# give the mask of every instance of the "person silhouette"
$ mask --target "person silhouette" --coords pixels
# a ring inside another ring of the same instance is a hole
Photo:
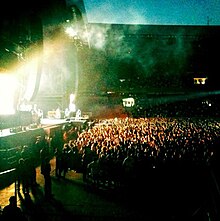
[[[53,197],[51,190],[51,178],[50,174],[51,170],[50,158],[49,157],[45,157],[42,161],[41,166],[41,173],[44,177],[44,193],[46,198],[49,199]]]
[[[17,206],[16,196],[15,198],[15,196],[11,196],[9,199],[9,204],[4,207],[2,211],[2,220],[4,221],[13,220],[22,221],[26,221],[28,220],[22,211],[20,207]]]

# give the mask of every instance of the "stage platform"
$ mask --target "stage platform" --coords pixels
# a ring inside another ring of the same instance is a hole
[[[41,119],[40,123],[42,126],[47,125],[56,125],[60,124],[73,123],[79,123],[83,124],[85,123],[90,119],[86,118],[80,118],[72,117],[70,118],[61,119],[51,118],[45,118]]]

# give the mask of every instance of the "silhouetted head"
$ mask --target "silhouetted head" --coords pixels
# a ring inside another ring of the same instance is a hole
[[[16,203],[16,197],[15,196],[11,196],[9,199],[10,204],[11,204],[15,205]]]

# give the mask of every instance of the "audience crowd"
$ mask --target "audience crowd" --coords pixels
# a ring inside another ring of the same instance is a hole
[[[156,117],[148,118],[136,118],[129,117],[125,118],[117,118],[97,121],[94,126],[79,133],[77,139],[71,139],[64,144],[64,149],[68,149],[67,153],[69,154],[67,167],[79,169],[83,171],[85,182],[89,174],[94,179],[111,179],[110,182],[124,182],[124,179],[134,179],[141,178],[148,169],[161,169],[175,167],[177,166],[181,168],[192,167],[201,168],[210,167],[216,164],[218,155],[219,137],[219,129],[220,123],[215,119],[181,118]],[[82,163],[82,168],[79,161],[74,163],[74,159],[81,159]]]

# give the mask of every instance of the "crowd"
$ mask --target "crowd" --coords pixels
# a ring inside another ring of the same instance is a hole
[[[21,153],[17,170],[18,180],[18,191],[22,188],[23,193],[28,195],[30,191],[34,192],[34,190],[37,185],[35,168],[39,163],[41,167],[41,172],[45,179],[45,197],[52,197],[50,175],[51,171],[50,162],[51,157],[55,157],[56,161],[56,177],[59,179],[65,177],[69,170],[75,170],[76,172],[83,173],[83,182],[94,185],[97,187],[105,186],[117,189],[126,187],[133,184],[134,182],[146,184],[143,180],[151,174],[155,173],[160,176],[168,175],[167,171],[178,170],[185,170],[189,172],[201,170],[203,171],[210,168],[214,170],[219,166],[220,121],[216,118],[170,117],[157,116],[155,117],[142,117],[138,118],[132,117],[114,118],[108,119],[96,120],[89,126],[80,130],[73,126],[64,127],[62,131],[62,137],[53,137],[49,142],[45,139],[37,139],[31,150],[29,147],[25,147]],[[28,152],[32,151],[37,151],[36,159],[29,159],[29,156],[34,156]]]
[[[82,171],[84,174],[84,180],[86,181],[88,175],[92,175],[93,179],[107,179],[114,183],[122,183],[126,181],[122,179],[135,179],[143,177],[145,172],[149,169],[153,168],[160,169],[175,167],[210,167],[217,163],[219,140],[219,128],[220,124],[217,120],[211,119],[176,118],[154,117],[152,118],[121,118],[110,119],[103,121],[99,121],[91,128],[89,128],[78,135],[76,139],[64,143],[64,148],[69,155],[67,165],[75,164],[74,159],[81,158],[82,164]]]

